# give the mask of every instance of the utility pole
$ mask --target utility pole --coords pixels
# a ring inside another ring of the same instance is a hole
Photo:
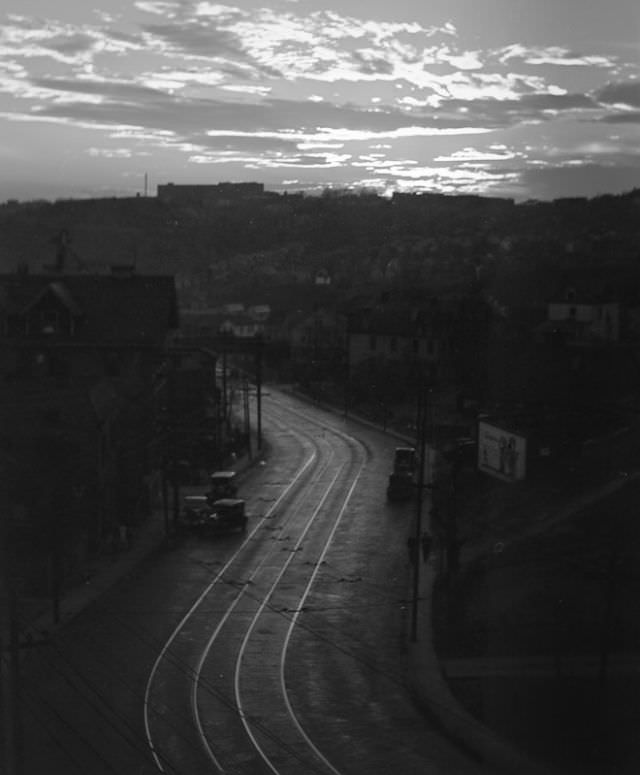
[[[257,408],[257,447],[259,451],[262,449],[262,344],[260,343],[256,352],[256,386]]]
[[[222,404],[223,436],[226,441],[227,434],[229,425],[228,416],[227,381],[227,351],[225,346],[222,351]]]
[[[607,712],[607,698],[606,694],[607,674],[611,643],[611,628],[613,617],[617,576],[618,554],[618,547],[614,547],[611,551],[607,565],[606,578],[606,584],[603,619],[601,627],[598,679],[598,706],[600,714],[600,723],[603,728]]]
[[[249,390],[249,385],[248,378],[245,377],[243,385],[243,397],[244,419],[244,427],[247,440],[248,453],[249,459],[252,459],[251,431],[250,424]]]
[[[167,458],[165,454],[163,461],[162,478],[162,493],[163,515],[165,539],[168,543],[170,535],[169,508],[168,492],[167,469]]]
[[[3,464],[0,469],[2,492],[0,492],[0,561],[3,572],[0,576],[0,602],[4,609],[1,619],[6,619],[6,631],[0,631],[0,691],[2,707],[2,740],[4,748],[2,766],[7,775],[23,775],[23,757],[20,686],[19,629],[18,604],[17,593],[8,544],[9,532],[9,500],[4,484],[8,480],[6,469]]]
[[[417,642],[417,627],[420,569],[420,546],[422,535],[422,509],[425,486],[425,470],[427,398],[423,380],[421,378],[419,388],[417,405],[418,461],[419,465],[416,495],[416,508],[413,559],[413,585],[411,631],[411,642]]]
[[[173,532],[177,529],[179,517],[179,506],[180,492],[177,447],[177,396],[176,385],[177,375],[176,354],[172,353],[169,357],[170,363],[169,373],[168,396],[170,460],[170,466],[173,500]]]

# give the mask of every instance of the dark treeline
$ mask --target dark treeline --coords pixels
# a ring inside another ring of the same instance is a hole
[[[579,273],[584,290],[602,290],[606,285],[617,294],[638,295],[637,266],[640,255],[640,190],[628,194],[516,204],[511,200],[468,196],[396,195],[391,200],[374,195],[327,192],[320,197],[268,194],[263,197],[196,205],[169,204],[153,198],[8,202],[0,207],[0,269],[7,272],[26,265],[34,272],[53,262],[60,232],[69,233],[66,271],[92,270],[115,263],[135,264],[140,272],[175,273],[182,304],[203,305],[247,293],[247,277],[254,289],[259,278],[261,290],[308,281],[321,269],[330,276],[333,287],[352,290],[368,284],[406,288],[423,287],[435,292],[480,279],[503,304],[519,306],[543,302],[563,282]]]

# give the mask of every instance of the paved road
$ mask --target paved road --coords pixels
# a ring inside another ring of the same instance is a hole
[[[387,506],[384,493],[394,441],[273,392],[262,404],[270,456],[242,483],[250,517],[247,533],[206,540],[189,537],[175,550],[158,554],[139,568],[135,578],[120,585],[57,634],[52,644],[35,652],[24,672],[27,774],[184,773],[360,774],[471,773],[478,770],[415,709],[406,688],[407,573],[406,540],[411,506]]]

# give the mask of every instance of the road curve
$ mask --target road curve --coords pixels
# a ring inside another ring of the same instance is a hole
[[[252,522],[251,531],[180,621],[160,651],[150,675],[145,694],[145,729],[158,770],[205,771],[202,753],[218,771],[284,772],[338,772],[307,735],[289,700],[284,671],[295,613],[303,606],[313,580],[365,466],[366,451],[352,436],[322,425],[301,410],[283,409],[268,400],[263,408],[268,433],[279,437],[287,458],[298,462],[297,468],[278,472],[279,492],[272,490],[274,501],[260,518]],[[186,706],[175,699],[187,691],[194,730],[185,727]],[[215,619],[203,612],[216,611]]]

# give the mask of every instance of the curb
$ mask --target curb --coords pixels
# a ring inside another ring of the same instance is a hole
[[[408,642],[409,690],[418,706],[436,721],[448,736],[492,772],[514,775],[562,775],[561,771],[551,765],[543,764],[534,760],[500,736],[469,713],[454,696],[443,674],[440,662],[433,646],[431,619],[433,588],[437,574],[433,555],[421,577],[420,598],[423,602],[418,628],[418,643]],[[413,443],[415,439],[385,428],[355,414],[348,414],[325,402],[313,401],[313,405],[340,416],[407,443]],[[310,402],[308,397],[296,391],[289,389],[281,391],[303,401]]]
[[[431,625],[432,599],[433,589],[437,574],[433,557],[422,574],[420,597],[422,601],[422,611],[419,620],[418,643],[409,643],[408,657],[410,674],[409,689],[417,704],[435,720],[450,738],[456,742],[484,766],[491,768],[491,772],[519,775],[561,775],[561,771],[551,765],[534,760],[477,719],[464,708],[454,696],[442,671],[441,665],[434,648]]]
[[[29,643],[35,643],[44,637],[48,637],[66,625],[108,591],[134,571],[138,565],[167,545],[164,522],[164,510],[155,508],[140,528],[139,535],[130,548],[113,557],[110,566],[100,569],[86,584],[70,587],[60,600],[60,620],[54,623],[50,600],[42,598],[44,610],[20,628],[20,640]],[[255,450],[251,459],[245,454],[229,468],[241,474],[258,464],[268,452],[268,446],[264,443],[259,455]]]

